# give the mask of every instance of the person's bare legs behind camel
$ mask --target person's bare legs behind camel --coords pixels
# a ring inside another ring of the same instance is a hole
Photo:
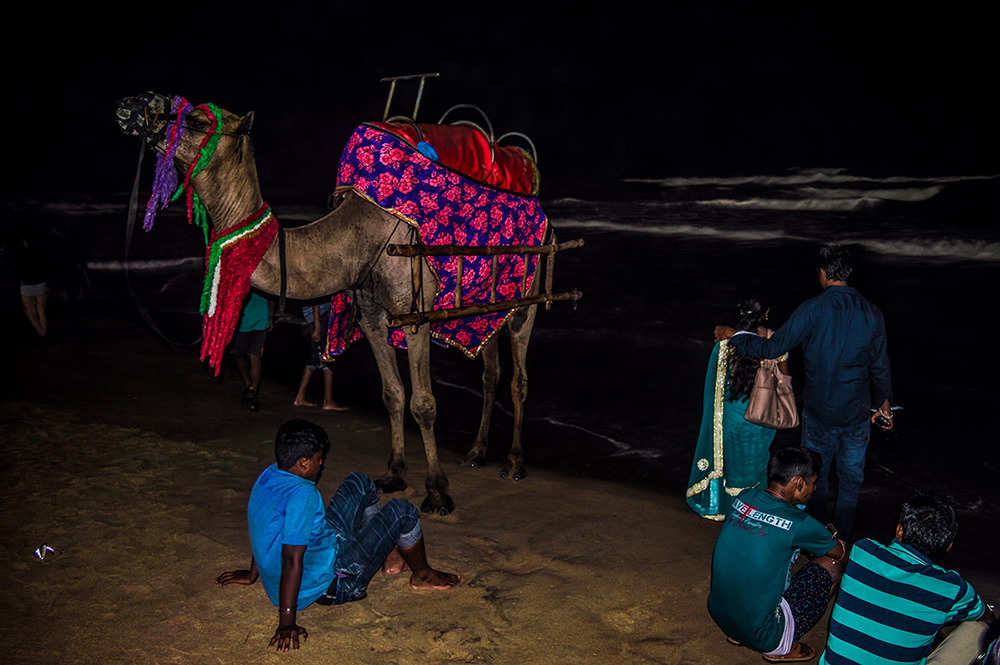
[[[314,407],[318,405],[307,398],[307,389],[312,376],[316,370],[321,370],[323,381],[324,397],[322,405],[323,410],[338,411],[346,411],[348,407],[337,403],[333,398],[333,363],[322,361],[322,346],[329,320],[330,304],[303,306],[303,315],[306,321],[303,331],[307,337],[308,347],[308,354],[299,385],[298,391],[293,402],[294,406]]]

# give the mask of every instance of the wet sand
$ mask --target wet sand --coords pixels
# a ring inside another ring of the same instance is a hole
[[[276,626],[276,613],[260,586],[216,588],[218,573],[250,563],[245,508],[254,479],[271,462],[274,430],[289,417],[307,417],[327,428],[333,445],[319,489],[328,498],[342,476],[353,469],[380,476],[388,454],[389,430],[384,411],[369,407],[379,396],[370,376],[358,382],[366,397],[354,401],[345,371],[338,376],[337,398],[355,406],[345,414],[293,407],[294,383],[264,379],[261,413],[249,413],[239,405],[241,385],[232,370],[220,381],[202,368],[193,351],[173,352],[133,319],[91,318],[85,339],[33,340],[15,311],[4,315],[4,379],[0,397],[3,502],[0,511],[0,552],[3,661],[10,663],[255,663],[260,662],[343,663],[760,663],[760,655],[728,645],[706,611],[711,552],[719,526],[692,514],[683,503],[683,479],[665,478],[662,490],[533,467],[528,441],[529,477],[519,482],[498,479],[498,465],[471,470],[452,464],[453,454],[442,452],[457,508],[453,515],[423,519],[431,563],[463,576],[464,584],[450,593],[413,592],[403,576],[374,578],[365,601],[332,608],[313,605],[298,615],[311,636],[295,654],[277,654],[265,648]],[[964,533],[948,565],[961,571],[985,597],[1000,598],[994,519],[983,525],[976,515],[993,516],[996,506],[969,506],[962,510]],[[420,506],[425,467],[419,433],[407,430],[410,488],[402,495]],[[867,480],[879,506],[897,505],[903,487],[874,469]],[[825,640],[825,620],[804,640],[819,649]],[[40,562],[31,553],[45,542],[57,551]],[[890,509],[868,520],[892,521]],[[439,410],[453,408],[439,395]]]

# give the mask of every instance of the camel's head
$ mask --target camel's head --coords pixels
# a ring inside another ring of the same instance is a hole
[[[241,117],[210,104],[194,106],[181,96],[172,97],[149,92],[119,100],[116,117],[124,134],[140,137],[158,153],[154,184],[143,225],[147,231],[151,227],[157,210],[165,207],[184,190],[188,191],[189,220],[192,216],[192,208],[201,205],[190,195],[194,180],[201,173],[211,171],[215,174],[207,179],[217,187],[233,179],[234,167],[242,173],[255,170],[252,158],[244,158],[252,154],[247,138],[253,123],[253,112]],[[183,180],[178,182],[178,170]]]
[[[203,157],[206,134],[218,140],[211,141],[213,153],[217,156],[228,152],[242,159],[245,149],[244,140],[249,134],[253,121],[253,111],[242,117],[208,104],[193,106],[181,97],[170,97],[150,91],[134,97],[126,97],[118,102],[116,117],[121,130],[127,135],[143,137],[147,143],[160,153],[168,153],[183,167]]]

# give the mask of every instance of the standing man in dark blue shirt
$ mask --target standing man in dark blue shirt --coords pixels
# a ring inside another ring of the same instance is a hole
[[[840,246],[826,245],[818,252],[816,265],[822,293],[800,305],[785,324],[769,338],[747,333],[733,334],[732,328],[716,327],[716,339],[732,337],[730,342],[742,355],[760,358],[775,358],[797,346],[802,346],[805,372],[804,405],[802,421],[802,445],[818,452],[822,458],[822,466],[815,494],[808,510],[821,522],[828,522],[829,473],[831,464],[836,460],[839,483],[833,521],[845,541],[853,541],[853,523],[863,478],[865,457],[872,422],[887,430],[892,428],[891,377],[887,351],[884,319],[881,311],[846,283],[852,272],[849,252]],[[872,404],[880,405],[873,415],[870,410]]]

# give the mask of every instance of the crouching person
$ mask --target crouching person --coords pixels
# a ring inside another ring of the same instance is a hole
[[[252,557],[250,569],[224,572],[216,580],[219,585],[255,583],[259,577],[271,602],[279,608],[278,626],[269,644],[281,652],[299,648],[299,638],[306,639],[307,631],[297,624],[297,611],[313,604],[335,605],[365,598],[369,581],[380,568],[388,575],[410,570],[410,587],[423,590],[449,590],[460,584],[459,576],[435,570],[428,564],[417,508],[403,499],[393,499],[380,509],[376,487],[366,475],[356,472],[348,475],[326,507],[317,486],[330,445],[324,428],[298,418],[287,422],[278,429],[275,445],[276,462],[259,476],[249,499],[248,517]]]
[[[830,621],[830,634],[821,663],[866,665],[870,663],[968,665],[984,652],[995,617],[973,588],[955,572],[946,570],[935,564],[951,547],[957,533],[956,512],[942,497],[922,493],[902,505],[894,540],[886,547],[870,539],[859,540],[852,549],[841,587]],[[932,651],[936,635],[943,625],[961,621],[939,647]]]
[[[759,651],[768,662],[804,662],[815,657],[816,651],[798,640],[825,614],[835,584],[843,573],[844,546],[826,527],[801,509],[814,492],[822,461],[817,452],[798,447],[779,449],[770,459],[767,470],[768,488],[757,487],[743,491],[734,500],[732,510],[721,529],[713,554],[711,589],[708,602],[709,613],[732,642]],[[792,576],[790,571],[801,550],[816,555]]]

